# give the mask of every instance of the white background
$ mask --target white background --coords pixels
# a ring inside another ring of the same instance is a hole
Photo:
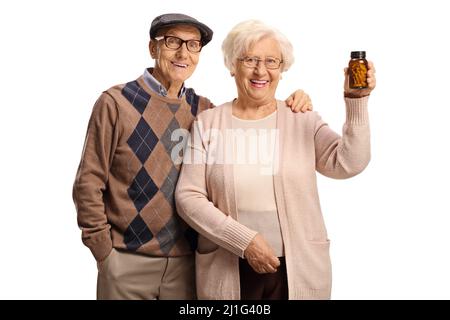
[[[147,48],[149,27],[152,19],[161,13],[180,12],[190,14],[211,27],[215,32],[213,41],[203,50],[197,71],[186,84],[219,105],[235,96],[235,84],[223,65],[220,46],[227,32],[237,23],[245,19],[256,18],[276,27],[288,36],[295,48],[296,63],[283,77],[278,89],[278,97],[283,99],[295,89],[301,88],[310,94],[315,108],[332,128],[340,132],[345,116],[342,96],[343,72],[352,50],[365,50],[377,69],[377,87],[370,99],[372,158],[368,168],[360,175],[352,179],[340,181],[319,177],[319,192],[330,239],[333,268],[333,299],[450,299],[449,183],[450,173],[449,132],[449,19],[445,1],[302,1],[282,0],[260,1],[152,1],[2,1],[0,5],[0,108],[1,163],[0,168],[0,224],[0,299],[95,299],[96,264],[88,249],[82,245],[71,193],[92,106],[101,92],[113,85],[133,80],[152,64]]]

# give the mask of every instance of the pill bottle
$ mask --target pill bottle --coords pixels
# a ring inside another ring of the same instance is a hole
[[[366,55],[366,51],[351,51],[351,59],[349,62],[348,70],[349,80],[349,87],[353,89],[358,89],[367,88],[367,76],[368,64],[366,58],[365,60]]]

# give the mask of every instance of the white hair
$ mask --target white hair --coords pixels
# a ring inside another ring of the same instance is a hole
[[[287,71],[294,62],[293,47],[290,41],[278,30],[269,26],[258,20],[247,20],[236,25],[228,34],[222,44],[222,50],[224,57],[225,66],[232,72],[233,72],[235,62],[239,58],[256,42],[264,38],[273,38],[279,43],[281,50],[283,63],[281,69],[282,72]]]

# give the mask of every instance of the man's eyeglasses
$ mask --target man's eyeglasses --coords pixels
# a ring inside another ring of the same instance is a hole
[[[158,41],[164,39],[165,45],[168,48],[174,50],[178,50],[185,42],[186,44],[187,49],[191,52],[196,53],[200,52],[202,48],[202,44],[200,40],[184,40],[174,36],[160,36],[154,38]]]
[[[241,61],[246,67],[250,68],[254,68],[258,66],[259,62],[263,61],[266,68],[269,69],[278,69],[283,61],[283,60],[277,58],[271,57],[266,57],[265,59],[261,59],[257,57],[244,57],[237,60]]]

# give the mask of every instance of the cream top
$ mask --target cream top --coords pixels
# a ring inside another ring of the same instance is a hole
[[[234,180],[238,214],[238,221],[249,228],[261,234],[271,246],[278,257],[284,256],[283,243],[275,197],[273,176],[277,169],[274,161],[276,154],[275,149],[278,136],[276,126],[276,111],[264,118],[256,120],[243,120],[232,116],[233,138],[233,162]]]

